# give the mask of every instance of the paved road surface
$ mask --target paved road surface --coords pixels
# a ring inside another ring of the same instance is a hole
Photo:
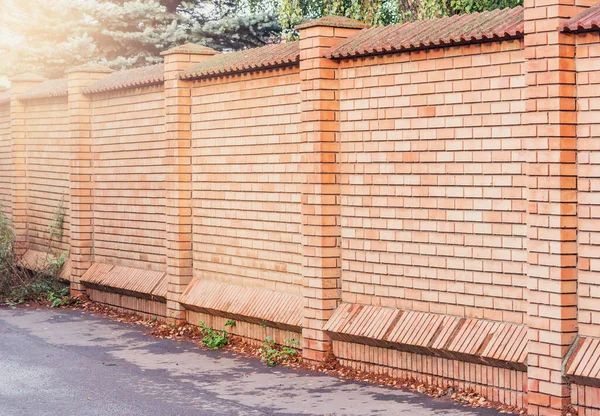
[[[12,309],[0,307],[0,416],[43,415],[47,416],[96,415],[118,416],[225,415],[496,415],[500,413],[489,409],[475,410],[458,406],[447,399],[433,399],[411,392],[346,381],[322,375],[311,374],[282,367],[270,369],[256,360],[237,357],[228,352],[198,350],[193,344],[149,337],[142,328],[127,324],[118,323],[80,311]]]

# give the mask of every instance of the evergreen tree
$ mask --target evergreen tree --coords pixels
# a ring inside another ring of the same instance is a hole
[[[0,51],[4,57],[0,65],[0,75],[10,76],[19,73],[32,71],[52,78],[62,76],[65,69],[87,62],[98,62],[116,68],[123,68],[146,65],[161,61],[160,52],[174,46],[188,42],[203,44],[219,50],[235,50],[262,45],[279,40],[280,29],[276,16],[264,14],[243,14],[243,8],[236,2],[225,0],[221,2],[153,0],[0,0],[0,29],[6,33],[0,41]]]

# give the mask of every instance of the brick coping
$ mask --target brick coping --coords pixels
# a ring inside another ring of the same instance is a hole
[[[261,325],[267,325],[288,331],[301,332],[303,315],[303,298],[298,295],[247,287],[213,281],[195,279],[197,280],[192,281],[178,301],[190,310]]]
[[[424,354],[522,371],[526,371],[527,341],[527,326],[481,319],[464,318],[423,312],[409,311],[385,307],[343,303],[336,310],[323,329],[332,339],[337,340]]]
[[[133,268],[101,263],[93,263],[91,267],[87,270],[81,278],[81,281],[84,286],[103,291],[163,302],[166,302],[167,290],[167,275],[163,272]]]

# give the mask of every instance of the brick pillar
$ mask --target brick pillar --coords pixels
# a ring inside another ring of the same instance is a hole
[[[70,217],[71,225],[70,252],[71,266],[71,294],[76,295],[82,293],[84,289],[80,282],[80,278],[91,265],[93,253],[93,174],[91,97],[83,93],[85,88],[98,80],[107,76],[113,71],[109,68],[98,65],[83,65],[67,71],[68,83],[68,101],[70,136],[72,152],[70,167]]]
[[[27,230],[28,226],[27,205],[27,165],[26,142],[27,137],[26,116],[26,107],[25,103],[18,100],[18,96],[40,83],[46,80],[44,77],[31,73],[27,73],[11,78],[11,97],[10,106],[11,128],[12,174],[13,185],[12,188],[12,220],[16,236],[16,246],[18,254],[23,254],[27,248]]]
[[[527,226],[528,236],[528,320],[529,331],[528,358],[528,391],[529,413],[533,415],[559,415],[562,408],[570,404],[569,387],[562,372],[563,360],[577,334],[577,227],[576,137],[574,37],[556,31],[560,22],[578,13],[574,0],[549,0],[543,1],[525,0],[526,113],[523,119],[524,124],[531,127],[532,137],[525,140],[528,156],[527,162],[528,214]]]
[[[179,73],[193,65],[218,53],[210,48],[193,44],[186,44],[163,52],[165,63],[166,135],[166,153],[165,158],[167,195],[166,200],[166,243],[168,286],[167,301],[168,319],[174,322],[185,322],[185,309],[179,302],[179,298],[191,280],[193,275],[192,228],[192,195],[191,118],[191,82],[179,79]]]
[[[321,330],[341,301],[340,214],[340,187],[337,177],[339,168],[337,158],[339,150],[339,82],[337,76],[338,62],[322,57],[326,51],[341,40],[354,34],[367,25],[347,18],[329,16],[324,18],[311,21],[297,27],[300,35],[301,117],[301,152],[303,171],[306,175],[302,191],[303,294],[304,298],[303,355],[306,360],[321,361],[330,346],[330,338]]]

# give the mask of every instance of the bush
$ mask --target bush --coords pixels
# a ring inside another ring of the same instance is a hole
[[[62,240],[65,211],[62,201],[54,213],[53,219],[49,227],[49,237],[46,245],[47,249],[45,255],[33,270],[28,269],[23,262],[22,256],[17,252],[15,232],[11,222],[0,207],[0,301],[10,304],[23,303],[30,300],[49,300],[54,308],[68,303],[68,285],[60,281],[58,275],[68,257],[68,251],[61,252],[54,246]]]

